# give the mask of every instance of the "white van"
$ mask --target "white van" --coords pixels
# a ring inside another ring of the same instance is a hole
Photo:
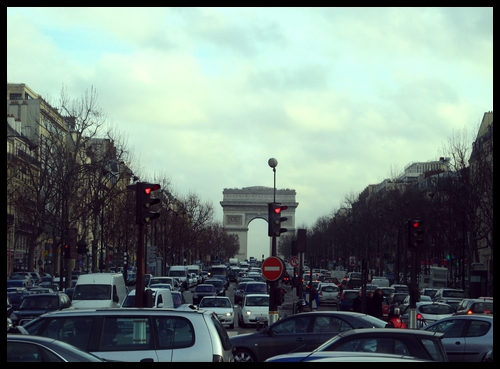
[[[375,277],[371,279],[371,284],[377,285],[379,287],[389,287],[390,285],[389,281],[387,278],[383,277]]]
[[[174,307],[173,296],[172,298],[171,290],[159,288],[151,288],[153,300],[152,306],[147,306],[145,307],[160,308],[169,308],[173,309]],[[128,294],[123,303],[121,307],[124,308],[129,308],[136,307],[135,297],[136,295],[136,290],[131,290]]]
[[[189,272],[187,267],[185,266],[171,266],[168,273],[168,276],[173,277],[177,277],[180,279],[181,283],[185,281],[189,282]]]
[[[96,308],[120,307],[127,295],[128,289],[125,285],[123,274],[119,273],[92,273],[80,275],[77,281],[73,295],[72,304],[75,309]]]

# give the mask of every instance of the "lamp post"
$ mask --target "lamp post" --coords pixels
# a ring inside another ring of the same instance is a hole
[[[277,280],[275,280],[270,282],[269,305],[269,316],[268,320],[269,324],[271,324],[278,320],[278,307],[276,302],[277,284]],[[276,166],[279,164],[275,158],[271,158],[268,160],[268,164],[273,170],[274,175],[273,198],[273,202],[276,202]],[[271,244],[271,256],[276,256],[276,236],[273,234]]]

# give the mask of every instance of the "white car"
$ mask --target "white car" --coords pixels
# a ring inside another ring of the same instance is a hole
[[[416,312],[417,330],[429,324],[441,319],[453,316],[454,312],[451,306],[447,304],[443,303],[435,302],[416,302]],[[408,327],[409,325],[410,306],[408,305],[405,310],[401,312],[401,318]]]
[[[248,325],[256,325],[261,322],[263,323],[268,321],[269,309],[269,294],[249,294],[244,297],[242,305],[240,309],[238,309],[238,326],[244,328]]]
[[[229,297],[222,296],[218,296],[210,297],[212,296],[203,297],[198,306],[198,309],[208,310],[212,311],[216,313],[220,321],[224,326],[228,325],[230,329],[234,329],[234,307],[231,302]]]
[[[337,285],[333,283],[325,283],[321,282],[318,287],[318,292],[317,290],[318,295],[319,305],[325,305],[329,304],[337,306],[339,302],[339,289]]]

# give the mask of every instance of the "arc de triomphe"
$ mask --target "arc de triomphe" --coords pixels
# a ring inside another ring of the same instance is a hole
[[[263,219],[268,221],[268,203],[273,202],[274,198],[274,189],[269,187],[256,186],[237,189],[223,189],[223,199],[220,203],[223,209],[223,228],[229,234],[234,234],[238,236],[240,248],[238,253],[235,257],[242,261],[249,258],[247,248],[248,242],[248,227],[251,221],[255,219]],[[283,211],[283,216],[287,217],[287,221],[282,223],[283,227],[287,229],[287,233],[291,234],[295,233],[295,211],[298,205],[295,199],[296,191],[292,189],[276,189],[276,202],[289,206],[287,210]]]

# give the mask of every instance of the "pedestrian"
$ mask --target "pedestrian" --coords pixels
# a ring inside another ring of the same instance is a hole
[[[351,310],[355,312],[361,312],[362,302],[362,292],[361,288],[358,292],[358,295],[353,300],[353,302]]]
[[[378,288],[374,290],[373,296],[371,302],[371,315],[380,318],[384,317],[383,316],[382,310],[383,298],[382,289]]]

